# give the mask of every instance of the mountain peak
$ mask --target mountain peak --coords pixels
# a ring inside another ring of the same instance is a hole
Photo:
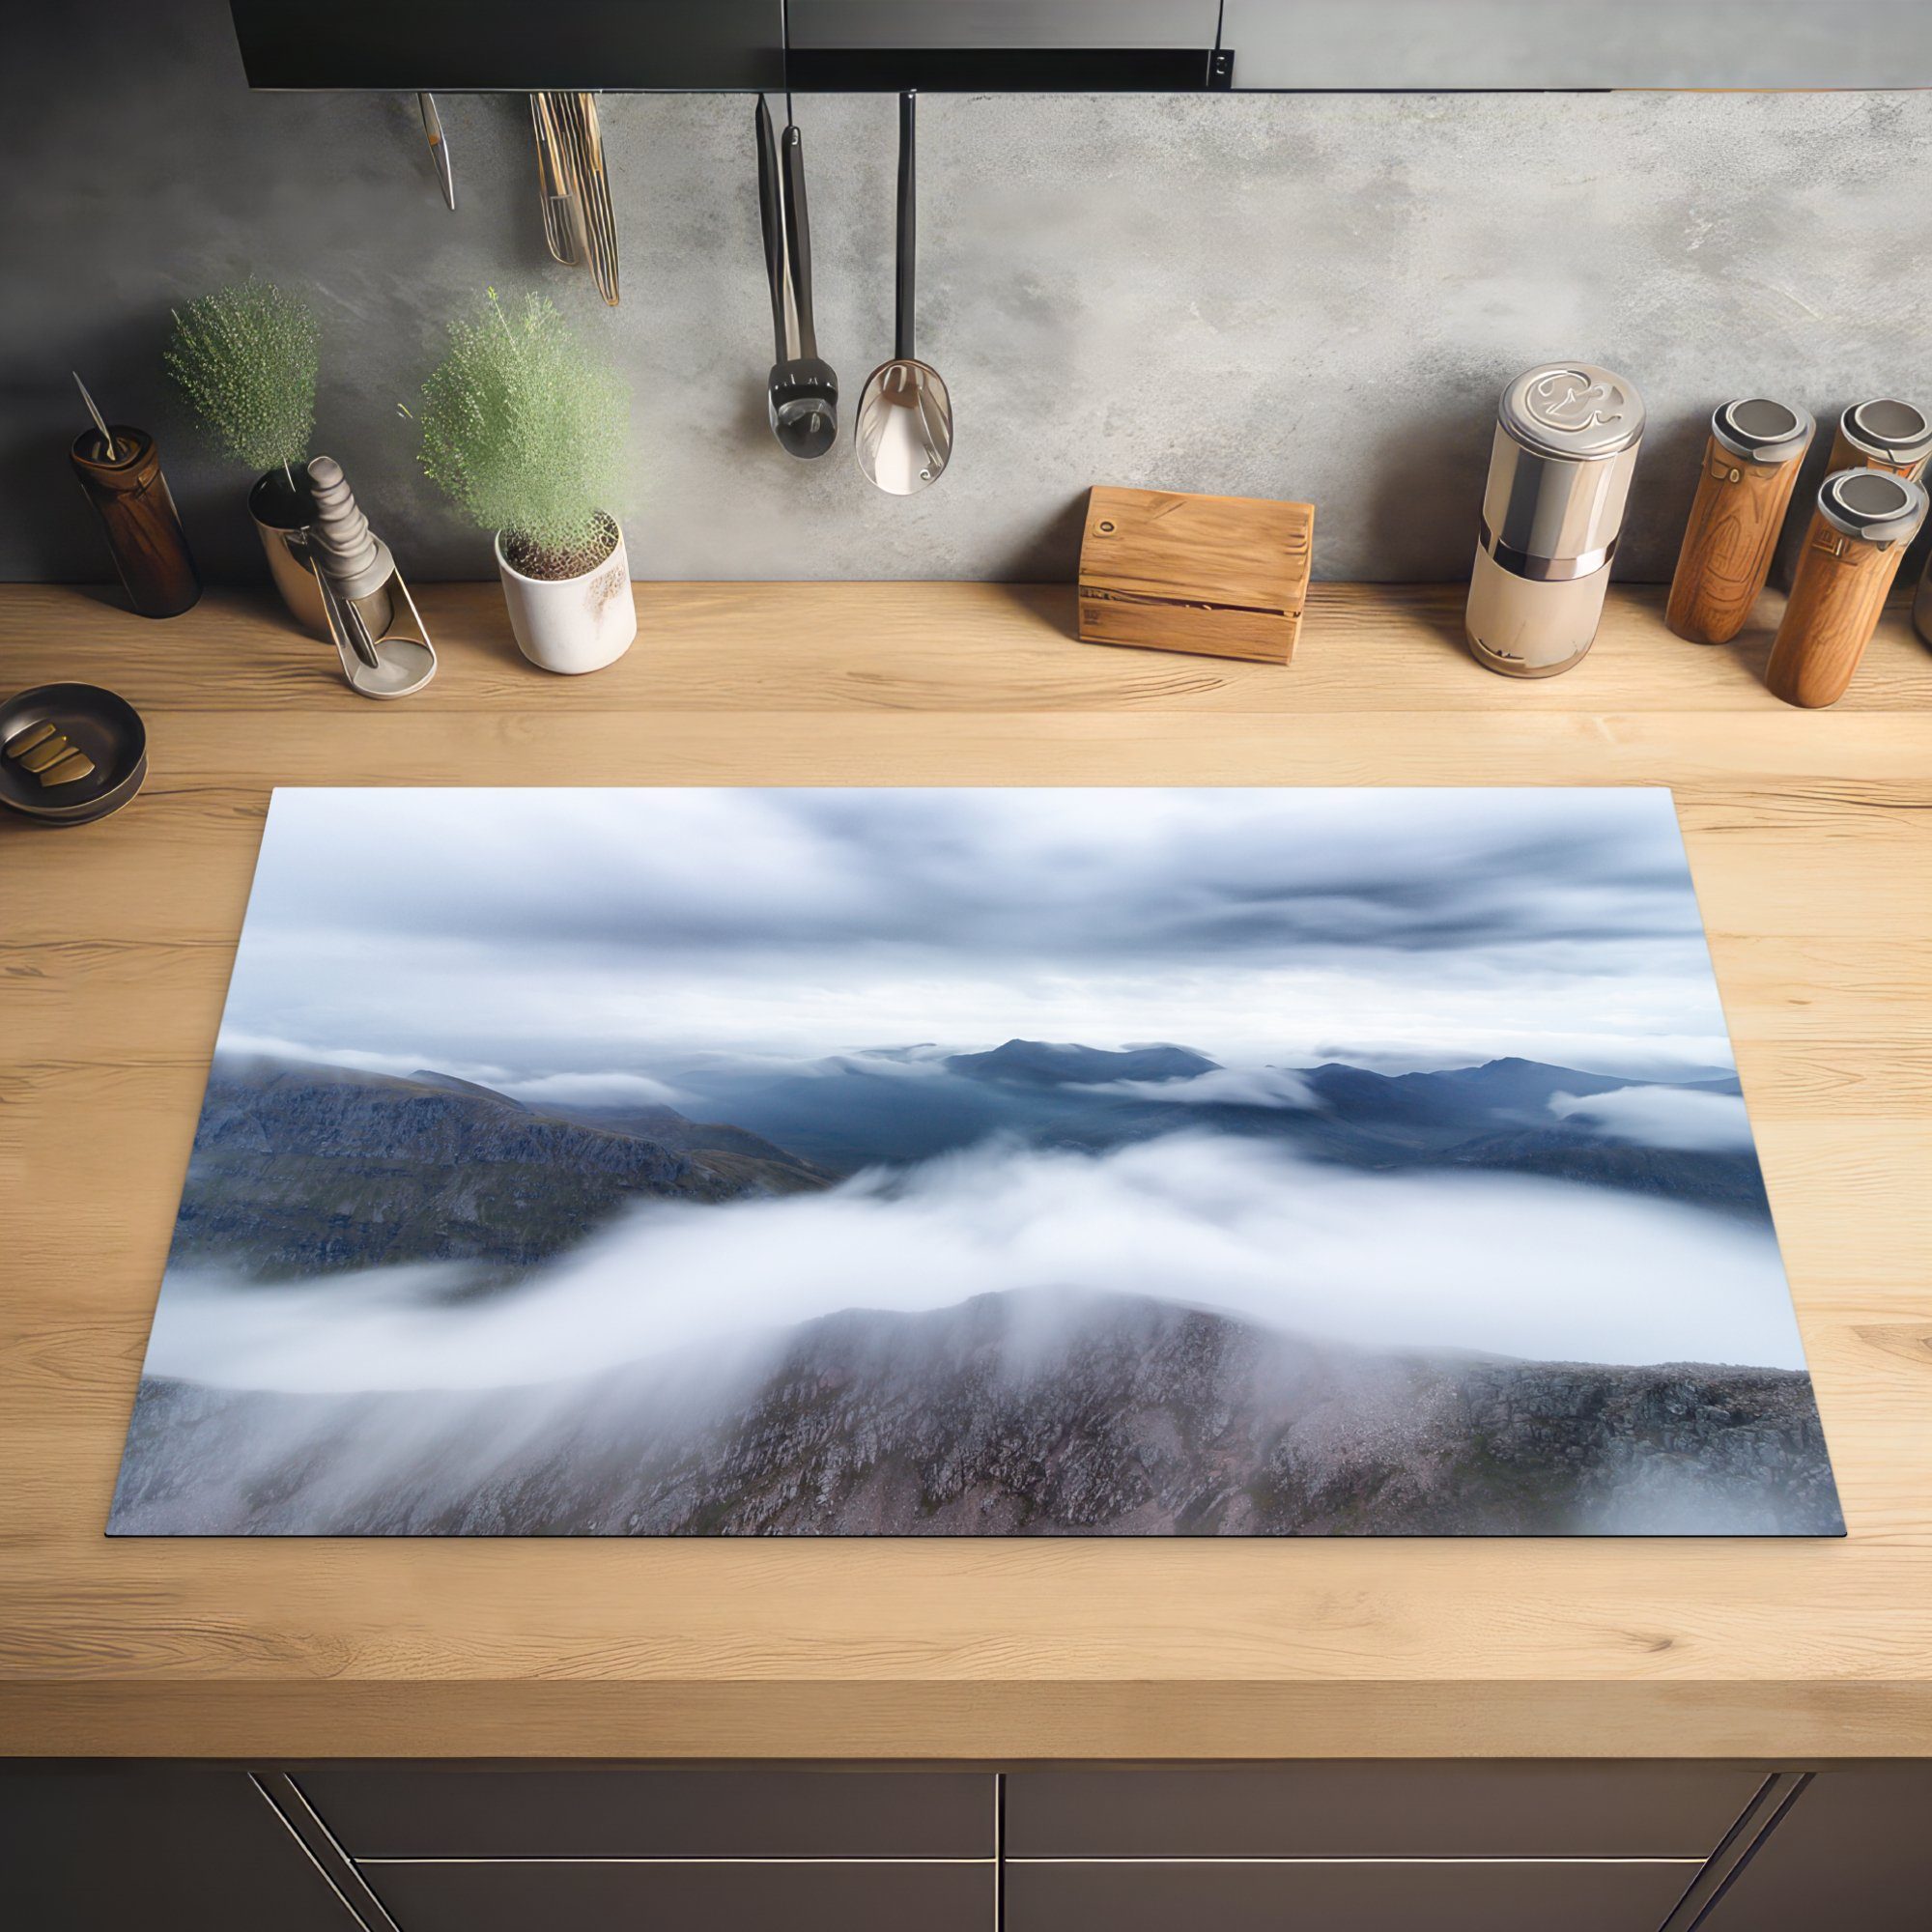
[[[522,1112],[529,1111],[524,1103],[492,1088],[434,1069],[417,1067],[407,1077],[412,1083],[494,1103]]]
[[[1189,1077],[1216,1069],[1218,1063],[1193,1050],[1173,1044],[1147,1045],[1117,1050],[1100,1049],[1071,1042],[1050,1042],[1014,1037],[984,1053],[952,1055],[945,1063],[949,1069],[967,1077],[1038,1086],[1093,1085],[1122,1080],[1155,1082]]]

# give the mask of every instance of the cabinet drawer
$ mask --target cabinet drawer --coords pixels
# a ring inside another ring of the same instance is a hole
[[[996,1801],[994,1777],[986,1774],[541,1768],[506,1770],[412,1765],[322,1768],[297,1774],[297,1783],[344,1849],[355,1859],[518,1858],[980,1858],[992,1856]]]
[[[1695,1862],[1233,1863],[1144,1862],[1008,1865],[1004,1932],[1065,1932],[1077,1927],[1106,1927],[1108,1932],[1176,1932],[1177,1928],[1208,1926],[1225,1932],[1655,1932],[1696,1874]]]
[[[1357,1763],[1334,1762],[1264,1769],[1161,1771],[1092,1770],[1014,1773],[1008,1780],[1005,1843],[1009,1856],[1056,1858],[1231,1857],[1704,1858],[1714,1850],[1763,1780],[1758,1773],[1699,1765]]]
[[[355,1932],[355,1922],[329,1882],[241,1769],[151,1763],[97,1764],[10,1762],[0,1772],[0,1895],[8,1922],[30,1932]]]
[[[403,1932],[530,1932],[534,1926],[568,1926],[571,1932],[648,1932],[651,1927],[701,1927],[707,1932],[983,1932],[995,1923],[996,1887],[992,1863],[949,1865],[616,1862],[439,1863],[368,1864],[362,1873]]]

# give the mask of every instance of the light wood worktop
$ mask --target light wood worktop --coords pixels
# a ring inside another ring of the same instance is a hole
[[[215,592],[180,620],[143,623],[103,591],[0,589],[0,692],[61,677],[106,683],[143,710],[152,739],[147,791],[124,815],[88,829],[46,829],[0,812],[0,1747],[12,1753],[890,1758],[1698,1755],[1791,1760],[1932,1754],[1932,659],[1893,612],[1843,703],[1815,715],[1779,705],[1759,685],[1776,597],[1734,647],[1691,647],[1662,630],[1662,592],[1616,593],[1594,654],[1566,677],[1519,683],[1482,672],[1460,647],[1460,590],[1316,588],[1291,669],[1075,644],[1070,589],[960,585],[642,585],[639,645],[615,668],[580,680],[548,677],[516,658],[495,586],[445,586],[421,597],[442,670],[422,696],[385,706],[349,693],[327,647],[288,630],[263,598]],[[272,783],[1672,783],[1677,797],[1851,1530],[1845,1542],[1588,1541],[113,1541],[101,1532],[269,794]]]

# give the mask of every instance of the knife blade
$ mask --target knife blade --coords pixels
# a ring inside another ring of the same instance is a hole
[[[442,195],[448,209],[454,213],[457,205],[450,156],[433,93],[418,91],[417,98],[419,111]]]

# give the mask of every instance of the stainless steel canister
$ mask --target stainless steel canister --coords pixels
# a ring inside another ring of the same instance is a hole
[[[1582,363],[1557,362],[1533,367],[1507,387],[1499,407],[1464,629],[1473,654],[1486,668],[1514,676],[1547,676],[1568,669],[1588,651],[1598,625],[1644,425],[1644,406],[1633,385],[1605,369]]]

